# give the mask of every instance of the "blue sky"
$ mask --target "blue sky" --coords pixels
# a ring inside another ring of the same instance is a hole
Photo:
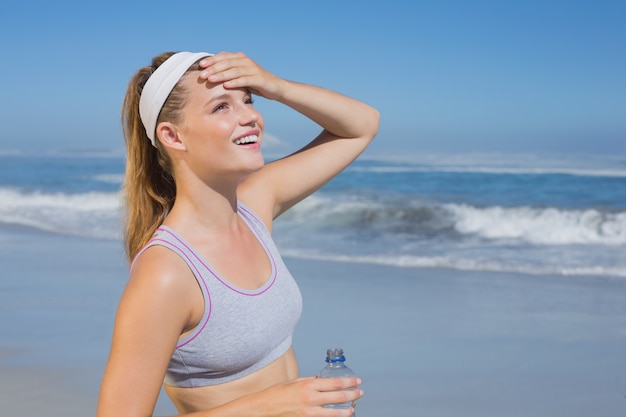
[[[286,78],[328,87],[368,102],[381,110],[382,122],[378,138],[368,152],[373,155],[404,155],[425,152],[582,152],[626,154],[626,1],[533,1],[409,1],[389,0],[367,4],[361,1],[249,1],[215,2],[108,1],[95,3],[79,1],[22,1],[3,6],[0,39],[3,55],[0,71],[0,119],[3,123],[0,150],[111,150],[123,148],[118,116],[127,81],[137,68],[147,64],[152,56],[167,50],[244,51],[266,68]],[[302,117],[274,103],[259,99],[256,104],[265,116],[267,133],[292,150],[316,134],[317,128]]]

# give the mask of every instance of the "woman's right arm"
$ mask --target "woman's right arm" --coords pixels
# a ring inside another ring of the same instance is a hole
[[[202,306],[203,302],[194,277],[190,273],[182,280],[180,272],[188,269],[183,261],[166,248],[155,246],[145,251],[133,267],[129,281],[121,298],[115,321],[111,350],[101,386],[97,417],[145,417],[152,416],[170,358],[180,335],[194,325],[190,317],[198,315],[193,306]],[[357,387],[361,382],[355,378],[328,379],[322,378],[302,378],[282,383],[216,408],[188,415],[199,417],[288,417],[292,416],[347,417],[351,415],[350,410],[324,409],[321,405],[356,400],[363,394],[360,390],[345,390]]]
[[[111,349],[101,387],[97,413],[97,417],[144,417],[152,415],[170,358],[180,335],[188,324],[190,313],[190,302],[197,291],[187,279],[180,279],[180,270],[184,271],[186,267],[183,262],[165,247],[155,246],[146,250],[138,259],[132,269],[129,280],[120,301],[115,320]]]

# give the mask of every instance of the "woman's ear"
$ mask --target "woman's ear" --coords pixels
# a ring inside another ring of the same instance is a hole
[[[158,124],[156,131],[157,139],[165,146],[172,149],[181,150],[186,150],[186,147],[181,138],[177,126],[169,122],[163,122]]]

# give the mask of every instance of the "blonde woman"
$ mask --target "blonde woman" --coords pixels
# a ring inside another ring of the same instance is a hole
[[[354,410],[322,408],[326,404],[356,400],[362,396],[358,378],[322,379],[298,376],[298,367],[291,343],[293,331],[301,312],[301,294],[271,240],[272,221],[337,175],[365,149],[378,131],[379,113],[366,104],[325,89],[282,79],[270,73],[242,53],[215,54],[182,52],[161,54],[132,78],[123,105],[123,124],[127,149],[127,163],[124,186],[126,217],[125,244],[131,266],[129,280],[118,306],[110,355],[104,374],[97,413],[98,417],[151,417],[162,384],[181,416],[350,416]],[[253,94],[280,102],[321,125],[321,133],[302,149],[288,157],[266,164],[261,153],[264,120],[253,104]]]

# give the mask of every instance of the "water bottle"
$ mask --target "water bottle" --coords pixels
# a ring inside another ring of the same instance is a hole
[[[349,367],[345,365],[345,356],[342,348],[332,348],[327,350],[326,362],[326,366],[322,369],[318,375],[318,377],[323,378],[346,377],[352,377],[357,375]],[[355,407],[357,401],[350,402],[339,404],[330,404],[323,406],[326,408],[344,408]],[[356,417],[354,413],[352,417]]]

